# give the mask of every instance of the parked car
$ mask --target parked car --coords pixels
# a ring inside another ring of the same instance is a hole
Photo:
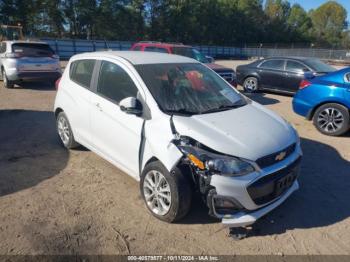
[[[65,148],[72,148],[81,144],[95,152],[140,182],[141,194],[149,211],[156,217],[167,222],[177,221],[186,215],[190,209],[193,191],[198,191],[202,194],[212,215],[221,219],[224,224],[233,227],[249,225],[278,206],[298,188],[297,176],[302,153],[299,138],[295,129],[275,113],[248,99],[233,88],[224,80],[211,70],[196,60],[181,56],[157,53],[121,51],[122,52],[99,52],[76,55],[70,59],[59,84],[54,108],[57,124],[57,131]]]
[[[199,51],[197,49],[190,46],[184,45],[180,43],[167,43],[147,41],[143,41],[135,44],[131,48],[132,51],[142,51],[157,52],[173,54],[185,56],[196,60],[204,64],[213,70],[217,73],[232,85],[232,86],[237,87],[236,76],[235,71],[230,68],[224,67],[215,63],[213,58],[209,56],[205,56]]]
[[[59,58],[50,47],[49,45],[43,42],[15,41],[4,41],[0,43],[0,65],[1,69],[0,73],[0,77],[3,81],[6,88],[13,88],[15,84],[18,84],[24,81],[49,81],[53,83],[56,80],[61,76],[61,70]]]
[[[350,68],[346,68],[323,76],[316,77],[312,79],[306,79],[301,82],[299,90],[294,97],[293,102],[293,108],[294,112],[305,117],[309,120],[312,120],[316,128],[322,133],[326,135],[335,136],[341,135],[348,131],[350,126],[349,116],[350,104]]]
[[[256,61],[246,65],[241,65],[237,67],[237,80],[238,84],[242,85],[246,92],[255,92],[259,90],[269,90],[293,94],[298,91],[299,83],[304,79],[305,73],[310,73],[314,75],[321,75],[336,71],[336,69],[318,59],[312,58],[290,57],[275,57],[271,58],[268,58]]]

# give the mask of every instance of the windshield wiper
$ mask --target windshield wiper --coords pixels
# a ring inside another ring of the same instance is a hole
[[[223,111],[236,108],[241,107],[247,104],[245,103],[236,103],[238,104],[228,105],[222,105],[216,108],[208,109],[210,110],[202,111],[201,114],[203,114],[217,112]]]
[[[198,114],[198,112],[189,111],[189,110],[182,108],[181,109],[173,110],[164,110],[166,113],[175,114],[187,115],[191,115]]]

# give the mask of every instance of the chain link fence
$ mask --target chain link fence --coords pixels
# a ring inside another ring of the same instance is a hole
[[[260,57],[289,56],[313,57],[328,60],[338,60],[350,62],[350,50],[325,49],[313,48],[293,48],[265,47],[243,47],[217,46],[195,45],[193,46],[206,55],[211,56],[217,59],[244,59]],[[61,39],[44,38],[40,40],[47,42],[62,59],[68,59],[73,55],[80,53],[107,50],[129,50],[134,42],[127,41],[116,41],[94,40]]]

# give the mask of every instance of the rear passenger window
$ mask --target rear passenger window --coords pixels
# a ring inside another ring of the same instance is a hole
[[[103,61],[101,65],[97,89],[97,93],[98,93],[111,100],[119,104],[122,99],[129,97],[136,97],[138,90],[133,81],[127,73],[119,66],[111,62]]]
[[[278,70],[284,70],[284,60],[268,60],[264,62],[258,67],[262,68]]]
[[[140,51],[141,50],[141,46],[137,46],[133,48],[133,51]]]
[[[2,42],[4,43],[0,43],[0,53],[5,53],[6,51],[6,43]]]
[[[72,62],[70,69],[70,76],[71,80],[84,87],[89,88],[90,88],[90,86],[93,70],[94,70],[95,60],[80,60]]]
[[[158,47],[154,47],[150,46],[151,47],[145,47],[144,51],[153,52],[168,53],[167,49]]]
[[[300,72],[309,71],[309,69],[307,67],[300,63],[295,61],[288,61],[287,60],[286,71],[300,73]]]

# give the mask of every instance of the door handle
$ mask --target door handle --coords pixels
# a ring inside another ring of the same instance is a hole
[[[95,105],[98,109],[98,110],[102,112],[103,111],[101,106],[100,103],[95,103]]]

